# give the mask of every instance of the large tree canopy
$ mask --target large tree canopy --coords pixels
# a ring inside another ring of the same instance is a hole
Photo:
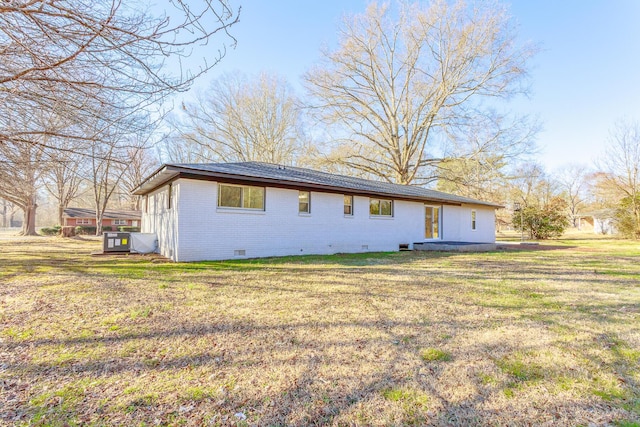
[[[405,184],[431,182],[439,175],[433,169],[443,161],[458,158],[513,156],[526,151],[529,133],[522,121],[510,121],[485,100],[510,97],[527,89],[522,85],[527,61],[533,53],[533,48],[517,46],[507,12],[491,2],[468,6],[462,2],[436,1],[427,6],[420,4],[401,4],[394,8],[373,3],[367,8],[366,13],[347,18],[341,28],[339,46],[336,50],[324,52],[322,62],[305,75],[306,85],[313,99],[312,109],[324,123],[338,125],[342,136],[337,145],[340,154],[334,158],[344,166],[387,180]]]
[[[282,164],[293,164],[307,153],[306,140],[302,127],[301,112],[298,99],[286,80],[274,74],[262,73],[255,77],[248,77],[238,73],[224,75],[213,81],[208,90],[200,93],[195,101],[185,103],[180,114],[172,122],[172,136],[166,140],[166,153],[173,161],[188,161],[196,153],[196,160],[229,162],[242,161],[259,161]]]
[[[616,223],[618,230],[624,236],[640,240],[640,122],[621,120],[616,124],[611,132],[606,152],[600,160],[600,166],[606,173],[601,175],[606,186],[617,193],[620,201],[617,208]]]

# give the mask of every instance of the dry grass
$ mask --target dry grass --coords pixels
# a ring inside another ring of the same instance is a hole
[[[555,241],[556,250],[506,251],[478,254],[412,253],[370,254],[182,264],[159,263],[148,257],[89,257],[99,242],[45,238],[0,239],[0,423],[11,425],[373,425],[638,425],[640,414],[640,244],[602,240]]]

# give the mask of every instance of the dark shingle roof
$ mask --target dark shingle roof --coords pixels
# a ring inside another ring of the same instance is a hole
[[[141,219],[141,211],[110,210],[105,210],[103,217],[105,219]],[[96,218],[96,212],[94,209],[86,208],[65,208],[63,214],[64,217],[75,218]]]
[[[473,204],[497,207],[502,207],[496,204],[450,194],[415,186],[388,183],[322,172],[310,169],[257,162],[240,162],[242,163],[172,164],[166,164],[146,180],[136,189],[135,194],[143,194],[150,191],[157,186],[154,182],[159,184],[177,174],[200,175],[249,181],[256,180],[267,183],[294,185],[313,189],[342,190],[355,193],[376,195],[427,201]]]

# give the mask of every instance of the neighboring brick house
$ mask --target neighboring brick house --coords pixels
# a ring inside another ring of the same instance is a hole
[[[102,227],[118,227],[122,226],[141,227],[141,211],[106,210],[103,216]],[[96,226],[96,212],[94,209],[82,208],[65,208],[63,214],[64,226]]]
[[[495,210],[499,205],[413,186],[386,183],[326,173],[307,169],[256,162],[210,164],[165,164],[134,189],[134,194],[144,196],[141,232],[157,234],[159,253],[175,261],[187,261],[311,254],[328,254],[344,252],[397,251],[401,248],[412,248],[414,243],[441,241],[495,243]]]

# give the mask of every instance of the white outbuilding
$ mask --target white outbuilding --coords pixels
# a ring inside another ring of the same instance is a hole
[[[256,162],[205,164],[165,164],[140,184],[133,193],[144,197],[141,232],[157,234],[159,253],[175,261],[217,260],[291,255],[394,251],[427,242],[495,243],[495,210],[499,205],[419,187],[387,183],[327,173],[309,169]]]

